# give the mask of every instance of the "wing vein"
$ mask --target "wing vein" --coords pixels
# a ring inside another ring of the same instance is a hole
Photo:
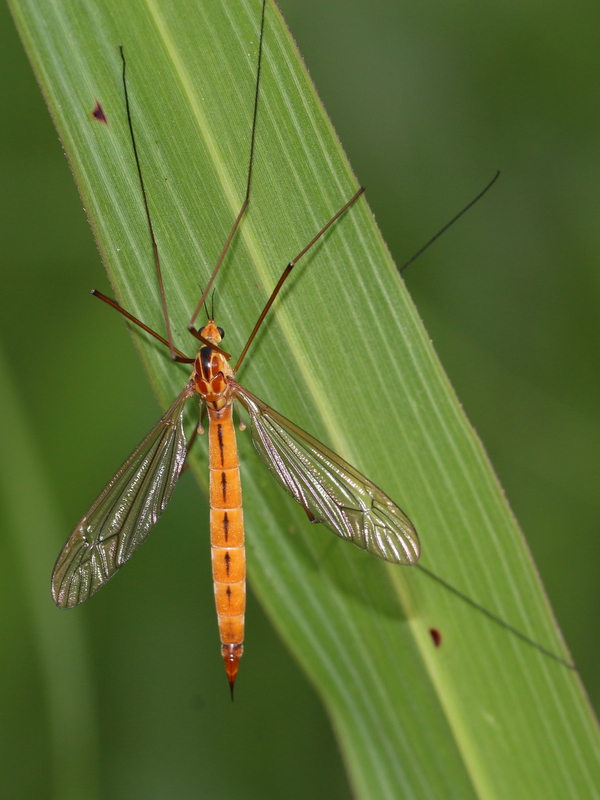
[[[414,526],[404,512],[378,487],[338,455],[253,395],[233,379],[228,379],[236,399],[243,405],[250,417],[252,442],[260,456],[279,483],[304,509],[312,522],[320,522],[340,537],[384,560],[397,564],[410,565],[418,561],[420,554],[419,540]]]
[[[120,468],[91,506],[72,533],[60,554],[53,571],[52,592],[56,604],[64,608],[72,607],[85,600],[103,586],[130,557],[145,539],[169,501],[185,460],[187,445],[183,423],[183,416],[186,400],[194,394],[193,384],[189,382],[183,391]]]

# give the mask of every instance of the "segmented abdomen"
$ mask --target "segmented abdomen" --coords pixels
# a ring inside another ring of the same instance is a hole
[[[243,649],[246,588],[245,584],[246,568],[241,486],[238,454],[233,421],[233,408],[231,403],[220,410],[208,408],[209,426],[210,512],[212,566],[215,596],[223,657],[230,685],[234,682]]]

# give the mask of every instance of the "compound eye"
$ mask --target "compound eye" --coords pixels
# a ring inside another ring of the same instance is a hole
[[[224,330],[220,327],[217,326],[217,329],[220,335],[221,339],[224,339],[225,334]]]

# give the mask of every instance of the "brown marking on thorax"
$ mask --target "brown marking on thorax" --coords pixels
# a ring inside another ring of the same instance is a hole
[[[203,346],[199,350],[195,361],[193,379],[196,390],[210,409],[221,410],[231,402],[231,390],[228,384],[227,377],[233,377],[233,371],[226,358],[220,353],[207,346]],[[211,321],[202,329],[202,335],[209,341],[218,346],[221,337],[215,324]]]

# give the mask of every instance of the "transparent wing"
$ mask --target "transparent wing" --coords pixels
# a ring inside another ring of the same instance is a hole
[[[408,565],[416,563],[420,556],[420,544],[415,528],[403,511],[379,488],[349,464],[307,433],[257,398],[236,382],[230,379],[234,394],[250,416],[252,441],[260,456],[278,481],[305,510],[311,522],[320,522],[342,538],[384,560],[394,563]]]
[[[187,446],[183,424],[183,414],[186,400],[194,393],[189,384],[151,431],[123,464],[83,517],[65,544],[55,565],[52,578],[52,593],[54,601],[60,608],[70,608],[87,599],[105,584],[142,544],[168,502],[185,461]]]

